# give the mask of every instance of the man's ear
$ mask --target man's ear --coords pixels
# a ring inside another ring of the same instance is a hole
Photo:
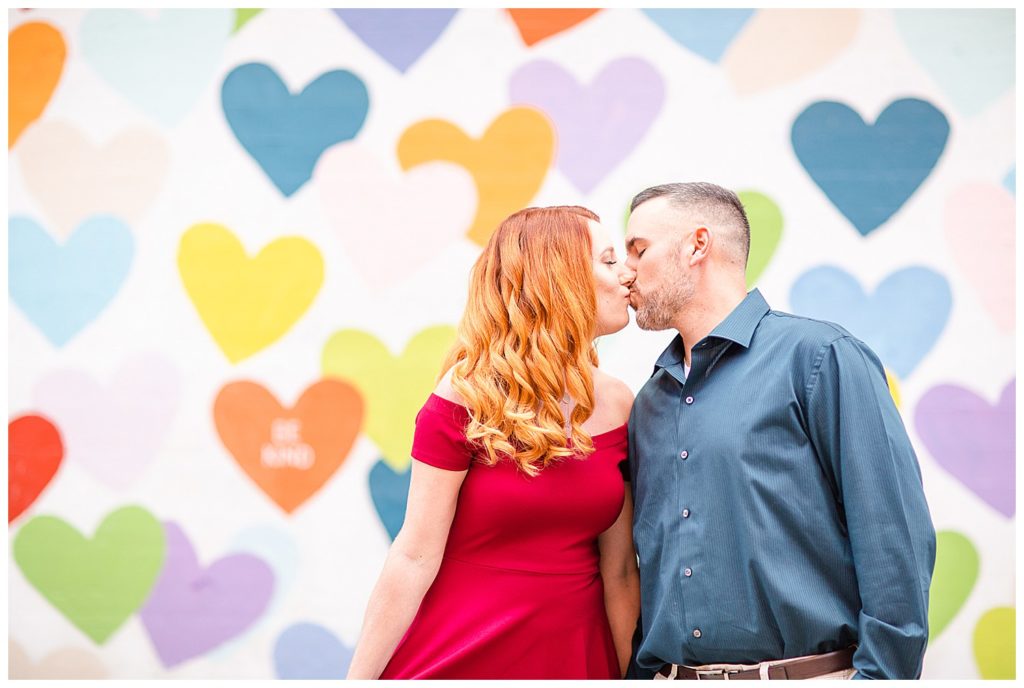
[[[713,235],[709,229],[703,226],[699,226],[693,233],[691,239],[691,244],[692,252],[689,258],[689,265],[692,267],[705,260],[709,255],[713,241]]]

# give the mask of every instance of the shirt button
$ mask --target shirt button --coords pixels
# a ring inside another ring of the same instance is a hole
[[[694,398],[691,396],[689,396],[685,398],[685,403],[689,405],[693,403],[694,402]]]
[[[687,578],[692,576],[692,570],[689,568],[685,568],[684,570],[684,574]]]
[[[683,519],[684,518],[688,518],[690,514],[690,510],[688,509],[684,509],[682,512]]]
[[[688,451],[685,450],[680,453],[680,458],[684,460],[688,459]]]
[[[700,638],[702,634],[700,630],[701,629],[694,629],[693,632],[693,637],[698,639]]]

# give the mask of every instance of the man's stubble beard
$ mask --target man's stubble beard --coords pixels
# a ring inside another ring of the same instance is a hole
[[[664,330],[672,327],[679,314],[693,297],[695,290],[694,284],[688,279],[673,282],[651,292],[640,292],[642,299],[640,307],[635,309],[637,326],[645,330]]]

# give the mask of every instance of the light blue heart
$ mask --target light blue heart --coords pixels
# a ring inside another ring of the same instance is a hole
[[[928,268],[917,266],[905,268],[888,275],[870,295],[866,295],[857,279],[838,267],[821,266],[808,271],[798,278],[791,289],[790,302],[793,313],[838,324],[863,341],[877,354],[885,366],[903,380],[912,372],[937,342],[948,321],[952,305],[952,294],[947,280],[940,274]]]
[[[718,63],[733,39],[754,13],[754,9],[644,9],[644,13],[651,19],[675,41],[713,63]]]
[[[354,651],[345,645],[330,631],[322,626],[312,623],[297,623],[285,629],[278,638],[274,647],[274,657],[275,673],[279,679],[345,679]]]
[[[931,173],[945,148],[950,129],[947,117],[930,103],[917,99],[901,99],[893,102],[880,114],[874,125],[867,125],[858,114],[845,104],[829,101],[814,102],[797,117],[792,127],[792,142],[795,153],[808,174],[844,216],[848,218],[862,236],[866,236],[888,220],[908,200]]]
[[[320,155],[330,146],[354,138],[363,126],[369,107],[369,95],[364,82],[348,70],[336,70],[321,74],[300,93],[293,96],[275,71],[263,63],[250,63],[235,68],[226,78],[222,87],[222,106],[228,122],[238,140],[285,196],[290,196],[310,179]]]
[[[135,10],[121,9],[103,9],[90,11],[82,21],[80,32],[82,54],[88,63],[115,89],[145,112],[166,126],[177,124],[196,102],[219,69],[223,48],[234,27],[234,11],[229,9],[164,9],[155,20]]]
[[[1015,194],[1015,167],[1008,172],[1003,181],[1003,185],[1012,193]]]
[[[960,112],[969,116],[979,113],[997,98],[1013,87],[1015,76],[1015,11],[1011,9],[895,9],[896,24],[910,51],[922,64]]]
[[[394,540],[404,521],[406,510],[408,493],[411,479],[411,467],[401,473],[397,473],[381,459],[372,468],[369,475],[369,484],[371,496],[378,515],[390,538]]]
[[[63,246],[57,244],[49,234],[33,220],[23,217],[9,218],[9,291],[12,300],[55,346],[62,346],[100,314],[118,292],[128,273],[134,252],[134,240],[128,227],[114,216],[94,216],[80,224]]]

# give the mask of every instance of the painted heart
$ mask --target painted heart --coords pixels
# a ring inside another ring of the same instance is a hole
[[[55,370],[39,380],[33,391],[33,404],[58,422],[63,431],[68,459],[111,488],[125,491],[140,480],[166,441],[181,398],[181,372],[172,361],[161,354],[135,355],[122,363],[106,384],[99,383],[87,372],[75,370]]]
[[[141,507],[129,506],[110,513],[102,522],[90,541],[65,521],[51,516],[37,516],[28,521],[15,536],[13,546],[15,560],[26,579],[75,626],[98,644],[102,644],[147,600],[164,563],[166,547],[163,529],[155,518]]]
[[[335,70],[322,74],[306,86],[300,94],[292,95],[277,73],[266,64],[250,63],[233,69],[225,79],[222,88],[222,105],[227,120],[238,141],[260,166],[277,188],[288,198],[309,180],[318,159],[328,147],[354,138],[363,126],[369,109],[369,95],[365,84],[358,76],[346,70]]]
[[[544,39],[565,31],[597,13],[600,9],[561,8],[557,9],[527,9],[519,8],[506,10],[516,26],[525,44],[531,46]]]
[[[33,324],[57,347],[64,345],[102,312],[118,292],[127,275],[133,258],[134,242],[129,228],[118,219],[110,216],[97,216],[84,221],[63,245],[58,245],[42,227],[27,217],[12,217],[9,221],[9,288],[11,298]]]
[[[393,286],[444,251],[447,246],[463,237],[473,221],[477,203],[477,192],[472,178],[462,167],[442,162],[419,165],[396,180],[375,155],[353,143],[333,147],[322,156],[314,175],[325,212],[352,260],[352,264],[370,287],[376,290]],[[388,255],[388,270],[380,269],[379,256]]]
[[[842,269],[830,266],[820,266],[804,273],[793,285],[790,295],[790,303],[794,313],[839,324],[870,347],[887,367],[904,380],[934,346],[949,320],[952,304],[952,294],[947,280],[940,274],[928,268],[916,266],[902,269],[887,276],[870,295],[865,294],[857,279]]]
[[[894,11],[895,23],[909,50],[959,110],[969,116],[977,114],[1013,87],[1015,75],[1015,34],[1014,9],[961,9],[906,9]]]
[[[936,535],[936,559],[929,597],[929,607],[928,614],[930,639],[937,638],[961,609],[975,585],[979,570],[979,555],[971,540],[962,534],[954,531],[938,531]]]
[[[398,142],[398,159],[403,169],[407,170],[427,162],[442,161],[451,162],[466,168],[472,175],[477,188],[479,203],[472,227],[466,235],[480,246],[485,245],[491,234],[508,215],[528,205],[540,189],[553,158],[555,141],[553,127],[544,115],[532,108],[509,108],[493,121],[481,139],[472,139],[454,124],[443,120],[423,120],[407,128]]]
[[[235,23],[234,11],[227,9],[165,9],[154,19],[136,10],[118,9],[97,9],[89,12],[83,19],[80,30],[80,44],[83,57],[108,84],[147,114],[167,126],[175,125],[186,115],[208,86],[211,76],[219,72],[223,49]]]
[[[902,411],[902,396],[898,379],[892,371],[887,368],[885,370],[887,383],[890,393],[893,399],[894,403],[898,410]]]
[[[581,85],[572,74],[556,63],[548,60],[538,60],[522,66],[510,78],[509,92],[512,103],[534,106],[546,114],[555,126],[558,141],[556,165],[581,192],[588,194],[620,163],[634,150],[661,111],[665,98],[665,83],[657,68],[641,58],[629,57],[618,59],[606,65],[588,86]]]
[[[1003,180],[1003,186],[1010,192],[1015,195],[1015,167],[1009,171]]]
[[[306,389],[293,408],[285,410],[270,392],[257,383],[245,381],[230,383],[219,392],[213,410],[215,424],[222,442],[248,476],[276,503],[287,513],[291,513],[320,489],[345,461],[361,429],[363,418],[363,401],[358,391],[341,380],[320,380]]]
[[[50,101],[62,74],[67,50],[62,34],[53,26],[40,22],[30,22],[20,25],[11,31],[8,38],[9,64],[8,77],[9,149],[13,147],[27,127],[41,116]]]
[[[140,618],[163,665],[168,668],[203,654],[239,634],[255,622],[264,612],[272,595],[275,583],[272,570],[263,560],[249,554],[235,554],[222,557],[206,567],[201,566],[187,537],[180,527],[172,522],[165,522],[163,527],[166,535],[167,547],[166,562],[148,600],[139,612]]]
[[[724,71],[738,93],[744,95],[775,88],[797,80],[820,69],[844,52],[852,43],[860,27],[862,12],[858,9],[799,9],[761,8],[745,25],[720,62]]]
[[[1015,679],[1016,640],[1015,607],[998,607],[989,610],[980,618],[974,630],[972,641],[975,659],[982,679],[991,680],[1010,680]]]
[[[235,10],[235,19],[232,34],[236,33],[248,23],[252,19],[264,10],[260,8],[239,8]]]
[[[290,626],[283,631],[275,643],[274,650],[275,674],[277,678],[289,680],[300,679],[318,679],[325,680],[345,678],[353,655],[353,649],[346,646],[329,630],[317,624],[309,623],[298,623]]]
[[[249,258],[242,244],[228,228],[217,224],[196,224],[185,232],[179,245],[178,265],[184,286],[206,327],[230,362],[236,363],[268,346],[283,336],[307,310],[315,298],[323,281],[324,262],[318,248],[302,237],[280,237],[262,248],[255,258]]]
[[[433,8],[427,9],[353,9],[332,10],[368,47],[401,72],[405,72],[433,45],[458,10]]]
[[[747,290],[751,289],[769,263],[777,248],[783,232],[783,217],[780,209],[771,198],[757,191],[748,190],[737,193],[746,212],[750,226],[750,245],[746,273]]]
[[[375,464],[369,473],[369,485],[371,497],[378,516],[392,541],[396,537],[404,521],[407,505],[408,494],[411,478],[411,467],[406,467],[402,472],[397,472],[382,459]]]
[[[24,650],[13,640],[9,640],[8,678],[16,680],[31,679],[58,680],[100,680],[108,678],[108,672],[98,656],[83,649],[74,647],[64,647],[51,652],[37,662],[32,661]]]
[[[409,341],[401,355],[396,358],[373,334],[353,329],[338,331],[331,336],[325,345],[322,356],[322,369],[325,377],[334,377],[351,382],[362,394],[366,405],[365,431],[381,451],[383,461],[395,471],[405,470],[411,462],[410,454],[416,415],[434,388],[443,358],[456,339],[456,330],[450,326],[440,325],[422,330]]]
[[[300,556],[298,544],[288,531],[271,525],[258,525],[248,527],[238,533],[232,540],[227,549],[228,553],[245,553],[253,555],[267,563],[272,569],[275,583],[271,599],[264,614],[252,625],[233,638],[207,654],[208,659],[223,660],[233,656],[237,651],[246,645],[246,640],[258,632],[275,613],[283,599],[292,588],[297,575]]]
[[[922,395],[915,412],[915,421],[917,433],[938,464],[990,506],[1009,518],[1015,514],[1015,379],[1007,385],[994,406],[970,390],[954,385],[938,385]]]
[[[54,477],[64,457],[64,446],[58,429],[48,420],[38,415],[25,415],[8,422],[8,519],[10,524],[32,505]]]
[[[1013,333],[1015,324],[1015,245],[1016,223],[1014,197],[1003,188],[991,183],[971,183],[957,188],[948,196],[945,204],[944,227],[954,260],[967,277],[1000,330],[1006,333]]]
[[[733,40],[754,13],[753,9],[702,9],[646,9],[642,11],[676,42],[713,63],[717,64]]]
[[[840,102],[820,101],[812,104],[799,115],[792,126],[792,142],[794,150],[804,169],[835,206],[855,227],[865,237],[885,222],[903,206],[930,174],[944,151],[950,128],[946,117],[930,103],[917,99],[901,99],[893,102],[880,114],[874,125],[867,125],[856,112]]]
[[[124,130],[102,146],[97,146],[76,126],[63,122],[42,122],[27,132],[20,143],[18,160],[25,186],[55,226],[60,237],[67,237],[79,222],[90,215],[113,215],[132,225],[141,221],[162,187],[170,164],[170,153],[166,142],[159,134],[142,129]]]

